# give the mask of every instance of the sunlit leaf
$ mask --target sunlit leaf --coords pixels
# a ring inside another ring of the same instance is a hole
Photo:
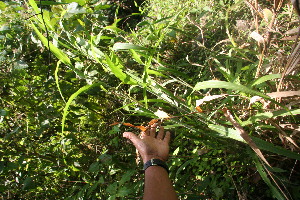
[[[131,49],[136,50],[146,50],[148,49],[137,45],[136,45],[128,43],[115,43],[113,47],[113,50],[127,50]]]
[[[165,112],[161,110],[157,110],[154,114],[159,118],[162,119],[166,118],[170,118],[170,116]]]
[[[270,97],[264,94],[257,91],[251,89],[245,86],[236,84],[234,83],[222,81],[215,80],[211,80],[209,81],[199,82],[195,85],[194,90],[196,91],[201,89],[214,88],[223,88],[235,90],[243,92],[250,94],[251,94],[263,97],[267,99],[270,99]]]

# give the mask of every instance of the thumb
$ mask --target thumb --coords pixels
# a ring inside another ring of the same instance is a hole
[[[130,140],[131,140],[132,143],[136,146],[137,146],[137,144],[139,141],[140,140],[137,135],[131,132],[124,132],[123,134],[123,138],[124,137]]]

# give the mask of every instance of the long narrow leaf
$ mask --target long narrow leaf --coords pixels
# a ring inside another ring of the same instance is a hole
[[[285,199],[282,195],[280,191],[278,191],[278,190],[271,182],[261,163],[256,159],[254,159],[256,166],[257,170],[264,181],[268,186],[270,189],[273,195],[276,199],[281,200]]]
[[[264,76],[257,79],[250,85],[253,86],[254,86],[262,83],[273,79],[280,78],[281,76],[281,74],[270,74],[265,76]]]
[[[250,94],[251,94],[263,97],[263,98],[270,99],[270,97],[264,94],[257,91],[251,89],[245,86],[236,84],[234,83],[222,81],[214,80],[210,80],[208,81],[200,82],[195,85],[194,90],[195,91],[202,89],[213,88],[222,88],[235,90],[243,92]]]
[[[80,94],[92,88],[93,87],[102,85],[102,82],[98,82],[91,85],[88,85],[84,86],[77,91],[71,95],[66,104],[66,105],[63,110],[62,125],[62,130],[61,134],[63,135],[65,124],[66,118],[68,114],[69,111],[68,110],[73,100]]]
[[[77,74],[81,77],[84,77],[84,74],[73,66],[70,60],[65,53],[64,53],[50,42],[49,41],[49,46],[50,50],[58,59],[69,67]],[[42,33],[37,29],[33,23],[31,24],[33,28],[37,34],[44,45],[44,46],[48,47],[48,41],[46,37],[44,37]]]
[[[61,62],[59,61],[58,60],[55,72],[55,81],[60,94],[60,95],[65,103],[66,103],[65,98],[64,98],[60,88],[58,77],[58,72],[59,66]]]
[[[293,110],[288,110],[290,111],[284,110],[280,110],[272,112],[259,113],[254,116],[250,117],[247,121],[242,122],[241,125],[244,126],[252,124],[259,121],[263,120],[280,116],[298,115],[300,114],[300,109],[297,109]]]
[[[289,158],[300,160],[300,155],[296,153],[283,148],[279,146],[274,145],[271,143],[265,141],[256,137],[252,136],[250,136],[253,141],[254,141],[258,148],[264,150],[280,155],[285,156]],[[246,143],[236,130],[231,128],[227,128],[223,126],[210,124],[208,127],[213,130],[217,132],[216,136],[233,139],[241,142]]]
[[[147,48],[136,45],[129,43],[115,43],[113,47],[113,50],[127,50],[131,49],[138,50],[147,50]]]
[[[134,85],[138,83],[127,74],[122,71],[123,66],[121,64],[117,57],[113,54],[112,60],[108,55],[105,55],[106,61],[113,74],[122,81],[122,82],[126,84],[130,84]]]
[[[30,5],[34,10],[37,15],[38,20],[39,18],[40,25],[43,25],[43,27],[47,25],[47,27],[54,31],[54,29],[50,22],[51,21],[50,19],[49,12],[45,10],[46,11],[41,12],[41,11],[38,7],[35,1],[34,0],[30,0],[28,1]],[[36,18],[31,18],[34,19]]]

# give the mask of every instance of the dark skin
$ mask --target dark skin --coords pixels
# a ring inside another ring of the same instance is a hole
[[[156,133],[157,124],[153,124],[146,132],[141,133],[140,137],[131,132],[124,132],[122,137],[124,137],[132,141],[132,142],[140,154],[144,163],[153,158],[162,160],[167,161],[169,154],[170,131],[165,132],[164,127],[160,126],[158,133]],[[159,166],[151,166],[145,170],[145,178],[144,195],[143,200],[178,200],[176,193],[169,178],[167,171],[163,168]]]

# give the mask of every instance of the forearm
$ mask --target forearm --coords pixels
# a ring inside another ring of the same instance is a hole
[[[178,199],[175,191],[169,178],[167,171],[163,168],[159,166],[152,166],[146,169],[145,172],[145,183],[144,196],[144,200],[176,200]]]

